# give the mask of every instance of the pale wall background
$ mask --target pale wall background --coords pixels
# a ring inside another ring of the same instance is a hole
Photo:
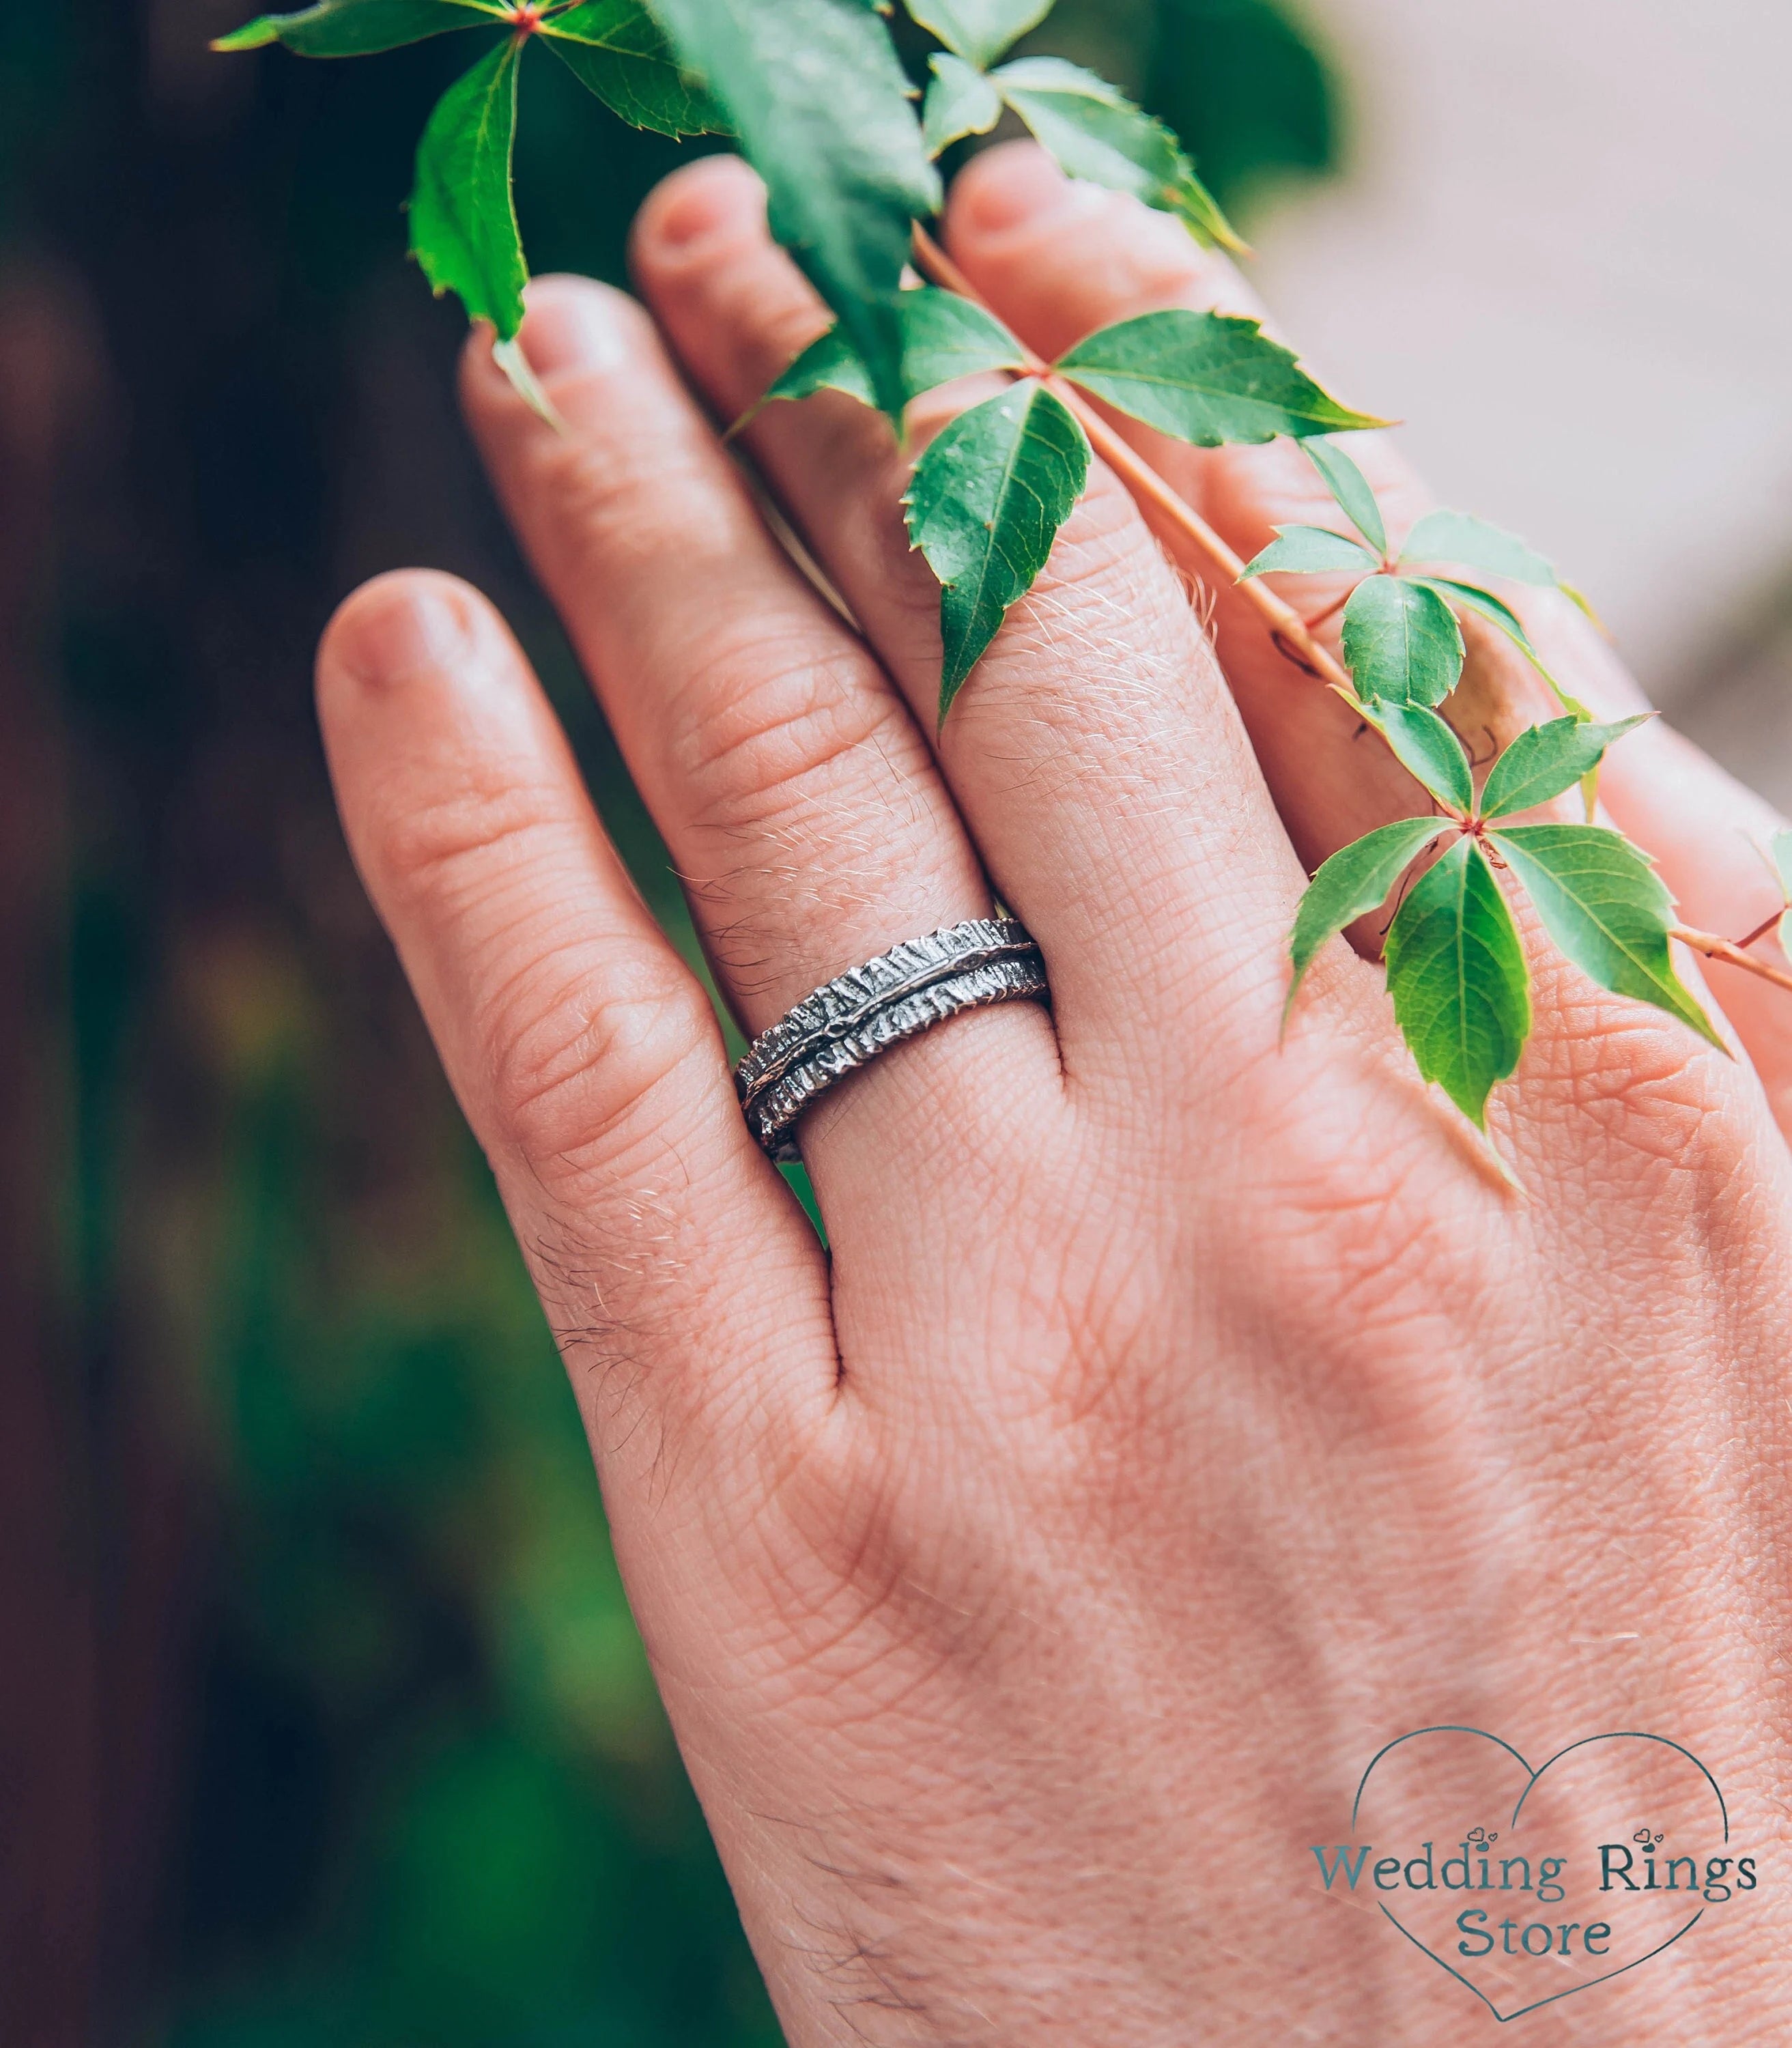
[[[1448,499],[1507,523],[1543,546],[1596,599],[1647,688],[1685,723],[1785,801],[1792,798],[1792,173],[1786,86],[1792,72],[1792,0],[1305,0],[1305,11],[1350,83],[1347,171],[1339,183],[1293,196],[1255,222],[1263,286],[1292,332],[1352,401],[1405,417],[1410,450]]]

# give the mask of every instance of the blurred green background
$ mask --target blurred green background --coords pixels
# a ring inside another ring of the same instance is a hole
[[[405,265],[400,203],[431,99],[474,52],[465,36],[351,64],[208,55],[204,43],[249,11],[221,0],[88,0],[0,9],[0,1064],[7,1224],[0,1304],[13,1344],[0,1422],[0,2038],[17,2045],[122,2041],[201,2048],[754,2048],[779,2036],[661,1713],[613,1565],[576,1414],[479,1156],[464,1130],[337,836],[312,719],[309,653],[332,607],[364,576],[419,561],[469,576],[504,607],[539,665],[648,898],[689,945],[682,901],[552,619],[514,554],[463,441],[451,394],[461,322]],[[1067,0],[1034,44],[1094,63],[1172,120],[1246,225],[1263,181],[1332,162],[1336,114],[1327,71],[1293,14],[1269,0]],[[519,207],[533,265],[617,276],[627,216],[680,151],[620,128],[557,65],[526,66]]]

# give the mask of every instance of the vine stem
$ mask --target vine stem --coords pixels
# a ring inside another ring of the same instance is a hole
[[[1763,979],[1782,988],[1792,991],[1792,974],[1749,954],[1735,943],[1720,936],[1681,926],[1675,926],[1670,935],[1707,958],[1723,962]]]
[[[1096,450],[1121,479],[1142,508],[1157,515],[1154,524],[1174,535],[1179,565],[1193,574],[1219,574],[1257,610],[1276,643],[1286,655],[1356,708],[1360,704],[1347,671],[1314,637],[1302,615],[1257,579],[1241,582],[1247,564],[1213,528],[1080,395],[1022,343],[1026,374],[1039,378],[1078,419]],[[918,222],[913,225],[913,245],[917,266],[935,283],[988,312],[991,310],[956,264]]]

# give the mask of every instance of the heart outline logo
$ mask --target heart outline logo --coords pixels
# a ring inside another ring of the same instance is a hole
[[[1722,1824],[1722,1841],[1727,1847],[1731,1836],[1728,1809],[1720,1786],[1706,1765],[1693,1751],[1666,1737],[1643,1731],[1618,1730],[1579,1739],[1557,1751],[1534,1769],[1515,1747],[1488,1731],[1464,1725],[1442,1724],[1410,1732],[1383,1747],[1366,1767],[1352,1807],[1352,1833],[1356,1833],[1362,1802],[1375,1771],[1386,1757],[1404,1744],[1429,1735],[1466,1734],[1491,1743],[1510,1755],[1527,1776],[1507,1826],[1507,1833],[1515,1829],[1533,1790],[1553,1766],[1575,1752],[1599,1744],[1619,1740],[1639,1740],[1658,1744],[1689,1760],[1705,1779],[1716,1798]],[[1379,1900],[1378,1909],[1407,1941],[1478,1999],[1500,2024],[1507,2023],[1546,2006],[1612,1981],[1667,1950],[1694,1928],[1707,1910],[1703,1905],[1673,1934],[1643,1954],[1600,1976],[1554,1992],[1509,2012],[1503,2012],[1476,1984],[1442,1958]]]

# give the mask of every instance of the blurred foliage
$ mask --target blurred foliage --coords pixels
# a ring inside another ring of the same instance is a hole
[[[68,312],[78,432],[65,469],[50,667],[67,758],[68,1285],[91,1403],[125,1375],[154,1387],[185,1468],[190,1591],[156,1617],[188,1674],[154,1746],[173,1759],[163,1895],[142,1903],[149,1964],[115,1991],[117,2038],[195,2048],[748,2048],[778,2036],[657,1702],[613,1564],[575,1410],[498,1204],[336,838],[309,705],[308,654],[330,606],[362,576],[420,559],[471,576],[502,604],[537,662],[648,898],[696,958],[677,885],[554,625],[510,551],[453,420],[451,372],[460,324],[403,267],[400,213],[416,133],[466,39],[345,65],[208,56],[204,42],[250,10],[211,0],[91,0],[82,6],[0,7],[0,253],[12,289],[47,290]],[[1268,0],[1066,0],[1039,45],[1091,57],[1175,122],[1228,199],[1265,170],[1323,165],[1332,147],[1326,80],[1306,41]],[[520,207],[533,265],[620,275],[626,218],[681,151],[611,122],[557,66],[535,65],[524,86]]]

